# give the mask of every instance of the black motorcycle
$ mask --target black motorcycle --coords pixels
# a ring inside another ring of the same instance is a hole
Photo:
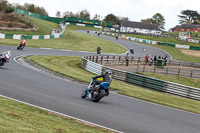
[[[23,45],[25,44],[21,43],[20,46],[17,47],[17,50],[23,50],[25,46]]]

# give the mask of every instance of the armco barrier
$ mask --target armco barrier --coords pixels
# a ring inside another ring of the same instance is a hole
[[[167,46],[174,47],[177,45],[173,43],[160,42],[158,42],[158,45],[163,45]]]
[[[141,75],[124,71],[119,70],[103,66],[94,62],[101,62],[102,57],[98,57],[98,58],[94,56],[93,57],[89,56],[91,57],[82,57],[82,61],[81,66],[85,69],[93,73],[98,74],[104,73],[106,69],[110,69],[112,71],[112,75],[113,79],[120,80],[129,83],[142,86],[150,89],[157,90],[162,92],[180,96],[183,97],[192,99],[196,100],[200,100],[200,88],[196,88],[179,84],[162,80]]]
[[[65,36],[62,34],[48,35],[22,35],[8,34],[0,34],[0,39],[16,39],[20,40],[29,39],[46,39],[57,38],[61,38]]]
[[[190,46],[189,49],[192,50],[199,50],[200,52],[200,47]]]

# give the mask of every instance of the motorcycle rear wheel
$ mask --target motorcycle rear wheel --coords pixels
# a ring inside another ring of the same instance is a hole
[[[84,90],[81,95],[81,98],[85,98],[87,94],[86,90]]]
[[[94,94],[93,102],[97,102],[101,100],[101,97],[102,99],[105,95],[105,92],[106,91],[102,90],[95,96]]]

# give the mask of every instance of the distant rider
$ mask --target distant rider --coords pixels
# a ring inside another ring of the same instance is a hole
[[[26,41],[24,40],[20,42],[20,47],[24,48],[26,44]]]
[[[94,91],[95,90],[95,86],[101,84],[103,82],[111,83],[112,79],[111,73],[112,74],[111,70],[107,69],[109,70],[106,70],[104,74],[99,75],[95,77],[93,77],[93,82],[91,91]],[[106,90],[107,96],[109,94],[109,90]]]
[[[8,52],[4,52],[0,54],[1,57],[6,57],[9,61],[9,59],[11,55],[11,51],[6,51]]]
[[[99,45],[97,48],[97,54],[101,54],[101,47]]]

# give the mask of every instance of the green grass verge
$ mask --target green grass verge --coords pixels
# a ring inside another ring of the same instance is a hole
[[[190,37],[193,39],[200,39],[200,33],[196,32],[192,32],[192,34],[190,34]],[[179,36],[179,32],[167,32],[163,34],[166,35],[170,35],[178,37]],[[197,34],[197,38],[196,36]]]
[[[3,133],[9,133],[13,132],[18,133],[37,133],[35,132],[42,133],[95,133],[111,132],[104,129],[102,129],[98,127],[90,126],[83,123],[81,123],[73,119],[57,115],[44,110],[39,109],[28,105],[17,102],[0,97],[0,132]]]
[[[159,79],[168,81],[177,83],[182,84],[187,86],[191,86],[196,88],[200,88],[200,79],[191,78],[183,77],[174,76],[162,75],[158,74],[144,73],[138,73],[146,76],[153,77]]]
[[[81,51],[96,52],[97,47],[100,46],[102,49],[102,53],[115,53],[117,54],[126,52],[126,49],[120,45],[117,44],[104,39],[103,39],[86,34],[75,31],[73,30],[78,29],[88,29],[86,28],[93,29],[90,27],[84,27],[69,25],[66,30],[63,38],[55,39],[49,39],[31,40],[27,39],[26,41],[27,43],[26,47],[44,48],[63,49],[70,50]],[[9,39],[0,39],[0,44],[14,45],[15,46],[19,45],[20,41],[19,40]]]
[[[177,48],[167,46],[157,45],[150,45],[161,49],[162,49],[168,52],[172,57],[173,59],[189,62],[200,62],[200,58],[198,57],[193,56],[189,56],[181,52],[181,50]]]
[[[168,106],[193,112],[198,113],[200,113],[200,102],[198,101],[193,100],[175,96],[168,95],[157,91],[147,89],[122,82],[121,81],[113,80],[111,84],[111,88],[120,91],[119,93],[125,95],[136,98],[141,99],[159,104]],[[89,83],[91,79],[95,75],[91,73],[80,67],[81,61],[81,57],[76,57],[56,56],[30,56],[26,58],[29,59],[38,64],[46,68],[59,73],[75,79],[81,81]]]
[[[59,27],[60,26],[56,23],[51,22],[35,18],[31,18],[32,20],[31,22],[40,29],[36,32],[24,31],[0,31],[1,33],[8,34],[16,34],[31,35],[48,35],[50,34],[52,29],[58,29]]]
[[[125,33],[126,36],[135,37],[139,38],[144,39],[155,41],[166,42],[170,43],[181,44],[186,45],[199,47],[200,45],[200,44],[188,42],[186,43],[178,40],[174,38],[170,38],[160,37],[147,36],[141,35],[126,34]]]

